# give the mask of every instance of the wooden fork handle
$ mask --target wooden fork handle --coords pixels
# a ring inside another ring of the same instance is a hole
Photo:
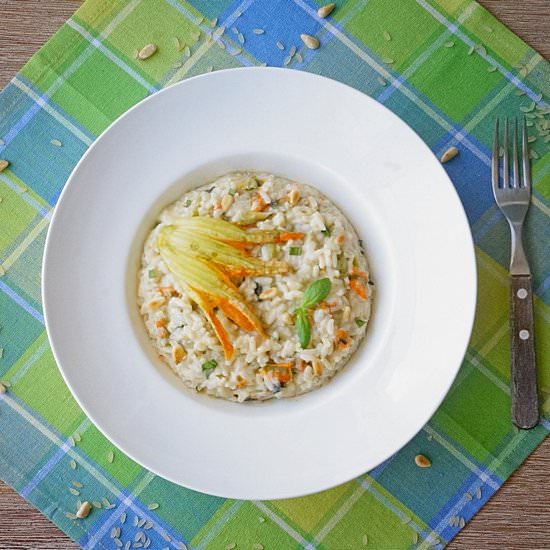
[[[534,324],[532,286],[531,275],[515,275],[511,277],[510,294],[511,364],[512,417],[513,423],[520,428],[527,429],[536,426],[539,420],[537,385],[537,376],[534,339]]]

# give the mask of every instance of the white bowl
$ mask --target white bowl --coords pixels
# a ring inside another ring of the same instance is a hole
[[[219,496],[248,499],[274,499],[303,495],[338,485],[375,467],[406,444],[435,412],[459,369],[471,333],[476,299],[476,275],[472,239],[461,203],[443,168],[420,138],[401,120],[372,99],[343,84],[308,73],[277,69],[248,68],[215,72],[186,80],[145,100],[117,120],[89,149],[73,172],[59,200],[47,237],[43,273],[43,303],[51,345],[64,379],[88,416],[115,445],[152,472],[187,487]],[[298,398],[258,403],[235,404],[188,392],[166,366],[160,364],[153,353],[135,303],[137,270],[144,238],[159,211],[186,191],[233,169],[262,169],[317,186],[347,214],[364,241],[376,287],[373,315],[363,344],[343,371],[325,387]]]

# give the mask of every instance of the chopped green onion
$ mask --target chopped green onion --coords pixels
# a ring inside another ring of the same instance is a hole
[[[365,325],[366,321],[365,321],[361,319],[357,318],[356,317],[355,322],[358,327],[363,327],[361,326]]]
[[[302,254],[302,247],[290,247],[289,252],[290,255],[297,256]]]
[[[158,277],[158,272],[154,269],[152,269],[148,271],[148,275],[150,279],[153,279]]]
[[[217,361],[213,359],[211,359],[202,364],[202,369],[204,373],[205,371],[206,378],[209,378],[210,375],[217,366]]]
[[[326,237],[330,237],[331,235],[331,231],[329,227],[327,226],[326,225],[325,229],[321,230],[321,231]]]
[[[187,199],[184,204],[185,207],[189,207],[192,203],[193,202],[189,199]]]
[[[234,196],[236,194],[236,190],[231,188],[232,189],[229,189],[228,193],[230,194],[228,195]]]

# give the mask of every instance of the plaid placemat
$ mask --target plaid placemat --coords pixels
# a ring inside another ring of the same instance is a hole
[[[316,16],[317,5],[311,0],[88,0],[12,81],[0,96],[0,158],[12,163],[0,173],[0,376],[7,388],[0,396],[0,476],[85,548],[266,548],[396,548],[441,546],[452,539],[550,431],[549,406],[550,202],[550,65],[472,0],[340,0],[333,14],[325,21]],[[340,487],[305,498],[271,502],[244,502],[211,497],[173,485],[138,466],[111,445],[83,415],[61,379],[49,349],[40,302],[40,270],[44,241],[52,210],[70,172],[89,145],[117,117],[141,99],[171,83],[212,69],[264,64],[314,72],[345,82],[381,101],[414,128],[438,156],[453,144],[461,153],[445,166],[465,206],[475,239],[479,278],[479,302],[475,327],[462,369],[443,405],[413,441],[378,468]],[[490,141],[495,115],[526,115],[532,136],[534,190],[525,239],[534,274],[537,349],[544,420],[534,431],[516,431],[510,423],[507,271],[509,240],[506,224],[493,202],[489,183]],[[87,519],[73,519],[79,499],[95,503]],[[322,46],[317,51],[303,48],[301,32],[317,36]],[[150,42],[159,48],[148,60],[137,59],[137,51]],[[413,458],[421,452],[432,460],[431,468],[418,468]]]

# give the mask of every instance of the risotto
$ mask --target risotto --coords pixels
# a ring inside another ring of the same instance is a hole
[[[192,390],[233,401],[261,400],[296,396],[326,384],[348,361],[364,336],[370,315],[373,288],[362,242],[349,222],[333,203],[313,187],[270,174],[257,172],[234,172],[188,192],[161,212],[158,222],[146,239],[139,273],[138,304],[148,333],[160,357]]]

